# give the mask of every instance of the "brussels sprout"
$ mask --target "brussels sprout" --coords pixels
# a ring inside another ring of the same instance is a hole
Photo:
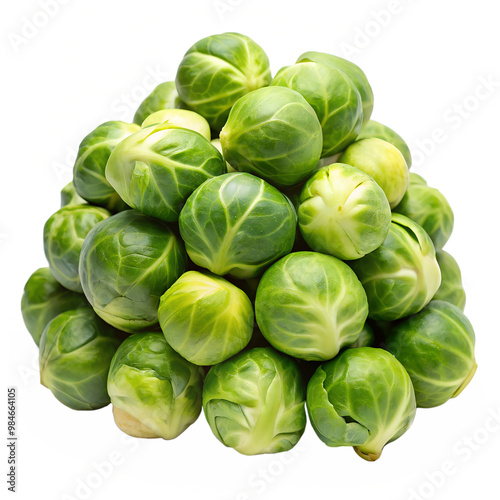
[[[390,143],[398,149],[405,159],[408,168],[410,168],[412,164],[412,159],[409,147],[399,134],[390,128],[374,120],[371,120],[364,124],[358,137],[358,140],[370,138],[378,138]]]
[[[178,436],[196,421],[201,411],[203,370],[185,360],[169,346],[161,332],[148,332],[133,334],[121,344],[113,358],[109,372],[107,388],[111,399],[116,424],[124,432],[135,437],[172,439]]]
[[[178,94],[175,83],[176,82],[170,81],[159,84],[144,100],[140,105],[136,112],[133,120],[136,125],[141,125],[148,116],[160,110],[167,109],[182,108],[183,104]]]
[[[313,252],[296,252],[288,255],[280,260],[265,272],[258,286],[255,306],[257,323],[263,334],[273,347],[285,353],[301,359],[321,361],[333,358],[341,348],[356,341],[367,318],[368,308],[366,295],[354,272],[343,262],[333,257]]]
[[[252,335],[254,320],[252,304],[244,292],[223,278],[207,273],[188,271],[179,278],[161,297],[159,311],[159,323],[169,345],[186,359],[197,365],[211,365],[222,362],[242,350],[248,343]]]
[[[119,213],[97,225],[88,235],[82,248],[80,263],[80,274],[84,293],[97,314],[107,322],[121,330],[132,333],[151,327],[158,323],[158,305],[161,296],[176,279],[186,270],[186,256],[182,243],[166,223],[146,216],[134,210],[129,210]]]
[[[360,131],[363,119],[363,113],[361,96],[351,80],[345,73],[334,67],[314,62],[301,62],[294,65],[281,68],[272,81],[270,85],[287,87],[299,92],[313,108],[317,115],[322,128],[323,144],[321,157],[327,157],[344,150],[348,145],[355,141]]]
[[[462,283],[461,271],[455,259],[448,253],[443,250],[436,250],[436,256],[441,272],[441,284],[433,299],[446,301],[456,306],[463,311],[465,307],[466,299],[466,295]]]
[[[371,326],[366,322],[357,340],[353,343],[346,346],[348,349],[364,347],[370,347],[374,345],[375,341],[375,334]]]
[[[406,217],[399,214],[393,214],[391,226],[387,238],[379,248],[358,260],[349,263],[364,286],[368,298],[369,308],[369,317],[376,320],[393,321],[417,313],[430,301],[440,286],[441,274],[436,258],[434,246],[426,232],[417,224]]]
[[[402,199],[406,191],[408,184],[409,172],[404,158],[400,151],[394,146],[388,142],[377,138],[370,138],[357,141],[350,145],[340,157],[339,162],[351,165],[370,175],[379,185],[383,190],[386,195],[391,207],[395,207]]]
[[[96,316],[89,306],[63,312],[52,319],[43,332],[40,342],[40,382],[49,389],[59,401],[70,408],[77,410],[91,410],[100,408],[108,405],[110,401],[106,386],[108,372],[112,357],[123,339],[120,333]]]
[[[192,46],[186,53],[178,69],[176,77],[176,86],[182,100],[192,109],[205,117],[215,131],[220,131],[226,121],[232,106],[239,98],[251,91],[267,85],[271,82],[271,74],[268,57],[260,46],[246,36],[236,33],[223,33],[202,39]]]
[[[384,241],[388,233],[391,220],[391,211],[389,203],[381,187],[368,175],[356,168],[343,164],[335,164],[320,169],[307,181],[301,193],[298,211],[299,228],[307,244],[314,250],[332,255],[345,260],[357,259],[378,248]]]
[[[420,312],[394,325],[386,341],[386,347],[402,364],[410,376],[415,390],[417,406],[427,408],[438,406],[461,393],[474,376],[477,366],[474,355],[475,335],[471,324],[459,308],[450,303],[434,299]]]
[[[291,186],[300,182],[313,173],[322,152],[322,136],[321,125],[315,112],[301,94],[289,88],[272,86],[260,89],[252,92],[239,99],[232,108],[227,122],[220,134],[224,157],[236,170],[253,173],[279,187]]]
[[[420,181],[424,179],[419,177],[410,182],[407,191],[399,204],[394,208],[394,212],[402,214],[408,217],[416,222],[425,229],[431,238],[436,249],[441,249],[447,242],[453,230],[454,220],[454,214],[448,202],[441,192]],[[411,180],[414,174],[410,174]]]
[[[362,347],[355,349],[348,349],[334,359],[320,366],[311,379],[307,388],[307,409],[312,426],[320,439],[330,447],[353,446],[358,455],[368,461],[374,461],[379,458],[385,445],[401,437],[412,424],[416,411],[415,396],[411,380],[401,363],[390,354],[381,349],[368,347]]]
[[[232,173],[220,176],[205,182],[189,197],[180,215],[179,222],[181,235],[186,245],[187,253],[194,263],[219,275],[229,274],[237,278],[243,279],[258,276],[274,261],[290,252],[294,243],[296,228],[296,215],[288,199],[276,189],[263,180],[246,173]]]
[[[113,150],[122,140],[139,130],[138,125],[117,121],[110,121],[102,124],[84,138],[80,145],[73,171],[73,180],[75,189],[80,196],[94,205],[102,206],[113,212],[121,211],[128,208],[124,202],[110,184],[105,176],[106,165]]]
[[[201,184],[206,180],[226,172],[224,159],[214,146],[197,132],[164,124],[161,124],[143,129],[124,140],[115,148],[109,159],[106,169],[106,177],[127,204],[145,214],[167,221],[177,221],[180,211],[188,196]]]
[[[80,205],[88,203],[87,201],[80,197],[76,191],[73,182],[69,182],[61,191],[60,197],[61,203],[61,208],[65,206],[72,205]]]
[[[337,69],[343,72],[350,78],[357,89],[361,97],[363,110],[363,123],[367,123],[370,119],[372,113],[374,97],[371,87],[365,74],[360,67],[350,61],[344,59],[330,54],[312,51],[303,53],[298,59],[296,63],[311,61],[329,66]]]
[[[275,351],[271,348],[255,348],[243,352],[228,360],[211,368],[205,379],[203,390],[203,409],[208,422],[215,436],[225,445],[232,448],[245,455],[282,452],[293,448],[303,434],[306,425],[305,404],[305,392],[298,367],[292,359]]]
[[[159,124],[168,124],[172,126],[193,130],[197,132],[210,141],[211,139],[211,133],[209,124],[202,116],[192,111],[183,109],[166,109],[155,112],[147,117],[142,124],[142,128]]]
[[[62,287],[59,283],[52,275],[49,268],[40,268],[32,274],[26,283],[21,301],[21,309],[24,322],[35,343],[39,345],[41,336],[48,323],[56,316],[65,311],[78,308],[87,305],[88,303],[82,294],[72,292]]]
[[[421,176],[413,172],[412,171],[409,175],[409,185],[412,184],[418,184],[427,185],[427,181]]]
[[[99,222],[110,216],[109,212],[105,209],[88,205],[70,205],[60,209],[47,220],[44,227],[44,250],[52,274],[57,281],[66,288],[76,292],[82,293],[82,288],[78,271],[80,253],[84,239],[89,231]]]

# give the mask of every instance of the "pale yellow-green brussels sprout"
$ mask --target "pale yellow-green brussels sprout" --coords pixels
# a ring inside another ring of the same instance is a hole
[[[305,241],[313,250],[329,254],[344,260],[358,259],[378,248],[384,241],[388,233],[391,220],[391,212],[389,203],[381,187],[368,175],[354,167],[338,163],[320,169],[307,181],[301,193],[298,214],[300,230]]]
[[[197,419],[201,411],[203,370],[184,359],[169,346],[161,332],[147,332],[132,335],[121,344],[112,359],[107,382],[108,393],[112,403],[115,422],[122,431],[134,437],[173,439],[182,433]]]
[[[408,168],[405,160],[401,152],[394,146],[388,142],[377,138],[370,138],[353,142],[344,152],[339,159],[339,162],[351,165],[370,175],[379,185],[384,191],[390,204],[393,209],[402,199],[407,189],[409,176]]]
[[[193,130],[199,133],[209,141],[211,137],[210,127],[206,119],[197,113],[189,110],[181,109],[166,109],[155,112],[147,117],[142,124],[142,128],[159,124],[168,124],[177,127]]]
[[[410,149],[402,137],[389,127],[374,120],[371,120],[364,124],[358,137],[358,140],[375,137],[386,141],[394,145],[403,155],[407,164],[408,168],[410,168],[412,164],[412,159]]]
[[[254,318],[252,304],[244,292],[225,279],[207,272],[187,271],[161,296],[159,311],[159,322],[165,337],[170,346],[189,361],[197,365],[212,365],[222,362],[242,350],[249,342],[253,332]]]

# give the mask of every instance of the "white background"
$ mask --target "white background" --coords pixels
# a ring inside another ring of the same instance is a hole
[[[154,498],[223,500],[321,498],[405,500],[422,498],[465,499],[493,489],[490,498],[497,494],[500,434],[498,287],[499,138],[500,86],[498,12],[494,1],[459,2],[455,0],[305,1],[238,0],[204,1],[45,0],[51,15],[43,14],[43,0],[3,2],[1,21],[2,66],[0,119],[2,151],[0,190],[1,298],[5,379],[1,421],[6,425],[6,385],[18,387],[19,474],[18,499],[125,499]],[[454,208],[456,222],[453,236],[446,248],[460,263],[467,292],[466,313],[476,328],[478,371],[476,377],[460,397],[434,410],[419,410],[413,428],[398,441],[387,446],[379,462],[365,463],[349,448],[330,449],[317,439],[310,425],[293,453],[248,458],[220,445],[202,417],[176,441],[125,439],[113,422],[110,407],[94,412],[78,412],[65,408],[39,383],[35,346],[23,325],[19,305],[24,283],[34,269],[45,265],[42,247],[42,224],[59,206],[59,190],[69,180],[75,152],[82,137],[104,120],[131,120],[138,103],[158,82],[173,79],[182,54],[199,38],[223,31],[239,31],[255,39],[268,52],[274,73],[283,65],[292,64],[304,50],[319,50],[349,57],[364,69],[376,94],[373,118],[393,127],[407,140],[415,155],[414,171],[425,176],[430,184],[442,190]],[[2,471],[6,470],[6,448],[1,446]]]

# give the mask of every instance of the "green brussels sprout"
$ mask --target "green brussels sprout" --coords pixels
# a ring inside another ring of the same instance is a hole
[[[206,180],[226,172],[224,159],[215,147],[197,132],[164,124],[144,128],[122,141],[114,150],[109,159],[106,169],[106,177],[127,204],[145,214],[167,221],[177,221],[181,209],[187,198],[195,189]]]
[[[409,185],[414,184],[418,184],[427,185],[427,181],[421,176],[413,172],[412,171],[409,175]]]
[[[262,48],[249,38],[237,33],[225,33],[207,37],[194,44],[186,53],[178,69],[176,77],[176,86],[182,100],[192,109],[205,117],[215,131],[220,131],[227,119],[230,109],[237,100],[248,92],[268,85],[271,80],[271,72],[268,58]]]
[[[251,92],[237,101],[231,110],[228,120],[220,134],[224,157],[236,170],[250,172],[279,187],[291,186],[304,180],[312,174],[319,160],[322,149],[322,136],[321,125],[314,110],[301,94],[289,88],[272,86]]]
[[[24,322],[28,330],[38,347],[44,329],[51,320],[62,312],[88,305],[87,301],[83,295],[66,289],[54,278],[48,268],[40,268],[33,273],[25,284],[24,290],[21,301],[21,309]]]
[[[386,195],[391,207],[394,208],[402,199],[407,189],[408,185],[409,174],[405,159],[399,150],[394,146],[388,142],[377,138],[370,138],[357,141],[350,145],[339,158],[339,162],[348,164],[361,170],[374,178]]]
[[[355,349],[347,349],[336,358],[320,366],[309,382],[307,389],[307,409],[312,426],[320,439],[330,447],[353,446],[358,455],[368,461],[374,461],[379,458],[385,445],[401,437],[412,424],[416,411],[415,394],[410,377],[402,365],[394,356],[379,348],[363,347]]]
[[[201,411],[203,370],[184,359],[169,346],[161,332],[135,333],[126,339],[119,347],[114,356],[110,367],[107,386],[112,405],[115,422],[122,431],[134,437],[173,439],[183,432],[196,421]]]
[[[423,229],[413,221],[399,214],[393,214],[391,226],[387,238],[379,248],[360,259],[350,262],[351,267],[355,272],[363,285],[368,298],[369,308],[369,317],[374,320],[393,321],[417,313],[430,301],[440,286],[441,274],[431,239]]]
[[[321,156],[327,157],[342,151],[350,144],[355,141],[360,132],[363,119],[363,113],[361,96],[350,78],[342,71],[334,67],[315,62],[302,62],[280,69],[272,81],[270,85],[287,87],[299,92],[313,108],[317,115],[322,128],[323,144]]]
[[[202,116],[192,111],[183,109],[166,109],[155,112],[147,117],[142,124],[142,128],[143,128],[153,125],[164,124],[168,124],[172,126],[193,130],[197,132],[210,141],[211,139],[211,133],[209,124]]]
[[[65,405],[76,410],[94,410],[108,405],[110,401],[107,390],[107,378],[110,365],[113,356],[123,339],[120,333],[96,316],[90,306],[80,308],[63,312],[50,321],[43,333],[40,342],[40,378],[41,384],[50,389],[56,398]]]
[[[69,205],[58,210],[46,222],[44,228],[44,250],[52,274],[57,281],[66,288],[75,292],[83,293],[78,271],[80,254],[83,242],[88,232],[99,222],[109,217],[110,213],[105,209],[88,205]]]
[[[243,352],[224,362],[212,367],[205,378],[203,390],[203,409],[208,422],[214,434],[224,445],[232,448],[245,455],[252,455],[287,451],[293,448],[303,434],[306,425],[305,404],[305,391],[298,367],[292,359],[269,348],[255,348]]]
[[[223,175],[207,181],[194,191],[187,201],[181,212],[179,220],[180,233],[186,245],[187,253],[194,263],[219,275],[229,274],[236,278],[244,279],[258,276],[274,261],[290,252],[294,243],[296,228],[296,214],[288,199],[275,188],[263,180],[246,173],[233,173]]]
[[[136,111],[133,122],[138,125],[141,125],[148,116],[160,110],[167,109],[182,108],[183,104],[178,94],[175,82],[169,81],[160,84],[145,98]]]
[[[356,341],[365,323],[368,312],[367,297],[355,274],[345,263],[334,257],[314,252],[295,252],[281,259],[265,272],[258,286],[255,307],[257,324],[265,337],[273,347],[292,356],[309,361],[327,361],[337,355],[341,348]]]
[[[353,343],[346,346],[347,349],[350,349],[364,347],[370,347],[374,345],[375,341],[375,334],[371,326],[366,322],[357,340]]]
[[[134,210],[128,210],[114,215],[96,226],[87,236],[83,245],[80,260],[80,274],[84,293],[97,314],[108,323],[125,332],[134,333],[158,324],[158,305],[161,296],[185,270],[187,258],[181,241],[166,223],[146,216]]]
[[[73,171],[73,180],[75,189],[80,196],[92,204],[105,207],[112,212],[124,210],[127,206],[105,177],[105,171],[108,160],[115,147],[124,139],[140,129],[137,125],[118,121],[109,121],[100,125],[83,139],[80,145]]]
[[[253,332],[254,318],[252,303],[244,292],[223,278],[207,273],[188,271],[179,278],[161,297],[159,311],[159,322],[165,338],[172,348],[189,361],[197,365],[212,365],[222,362],[242,350],[249,342]]]
[[[399,213],[408,217],[424,228],[431,238],[436,249],[441,249],[447,242],[453,230],[454,220],[454,214],[447,200],[439,190],[430,187],[425,183],[421,182],[421,177],[410,182],[407,191],[399,204],[394,208],[394,212]],[[410,174],[411,180],[414,174]]]
[[[435,300],[442,300],[450,303],[456,306],[463,311],[465,307],[466,299],[466,295],[462,283],[461,271],[456,261],[450,254],[443,250],[436,250],[436,256],[441,272],[442,277],[440,286],[433,298]]]
[[[87,201],[80,197],[76,191],[72,181],[67,184],[67,185],[63,187],[60,194],[61,208],[65,206],[72,205],[79,205],[86,204]]]
[[[410,376],[414,387],[418,407],[429,408],[441,405],[450,399],[459,395],[469,383],[473,377],[477,368],[474,353],[475,335],[471,324],[461,310],[452,304],[438,300],[433,300],[420,312],[394,325],[386,341],[386,349],[400,361]]]
[[[337,163],[320,169],[307,181],[301,193],[298,214],[299,227],[304,240],[313,250],[329,254],[344,260],[358,259],[378,248],[387,236],[391,221],[391,209],[383,190],[369,175],[351,166]]]
[[[385,125],[373,120],[371,120],[364,124],[358,137],[358,140],[370,138],[378,138],[390,143],[400,151],[406,162],[408,169],[412,166],[412,159],[410,150],[403,138],[393,130]]]
[[[372,113],[374,98],[372,90],[365,73],[355,64],[350,61],[344,59],[330,54],[312,51],[303,53],[298,59],[297,63],[310,61],[327,65],[343,72],[350,78],[357,89],[362,99],[363,117],[363,123],[367,123],[370,119]]]

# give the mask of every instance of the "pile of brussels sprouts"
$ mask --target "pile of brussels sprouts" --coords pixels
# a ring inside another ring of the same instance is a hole
[[[44,250],[50,267],[37,270],[27,281],[22,299],[23,320],[40,350],[40,381],[67,407],[79,410],[97,409],[112,403],[115,422],[121,430],[134,437],[173,439],[187,429],[203,412],[217,440],[245,455],[282,452],[293,448],[305,431],[307,410],[313,429],[327,446],[352,446],[364,460],[377,460],[386,444],[402,436],[412,423],[417,409],[439,406],[463,391],[476,370],[473,328],[464,314],[465,296],[457,263],[443,248],[453,229],[453,213],[445,197],[410,170],[411,154],[403,139],[390,128],[372,120],[373,94],[365,74],[355,64],[327,53],[307,52],[272,77],[267,56],[259,45],[244,35],[227,33],[202,39],[188,50],[179,66],[175,81],[162,83],[141,103],[132,123],[112,121],[101,124],[81,141],[72,182],[62,190],[62,206],[44,226]]]

